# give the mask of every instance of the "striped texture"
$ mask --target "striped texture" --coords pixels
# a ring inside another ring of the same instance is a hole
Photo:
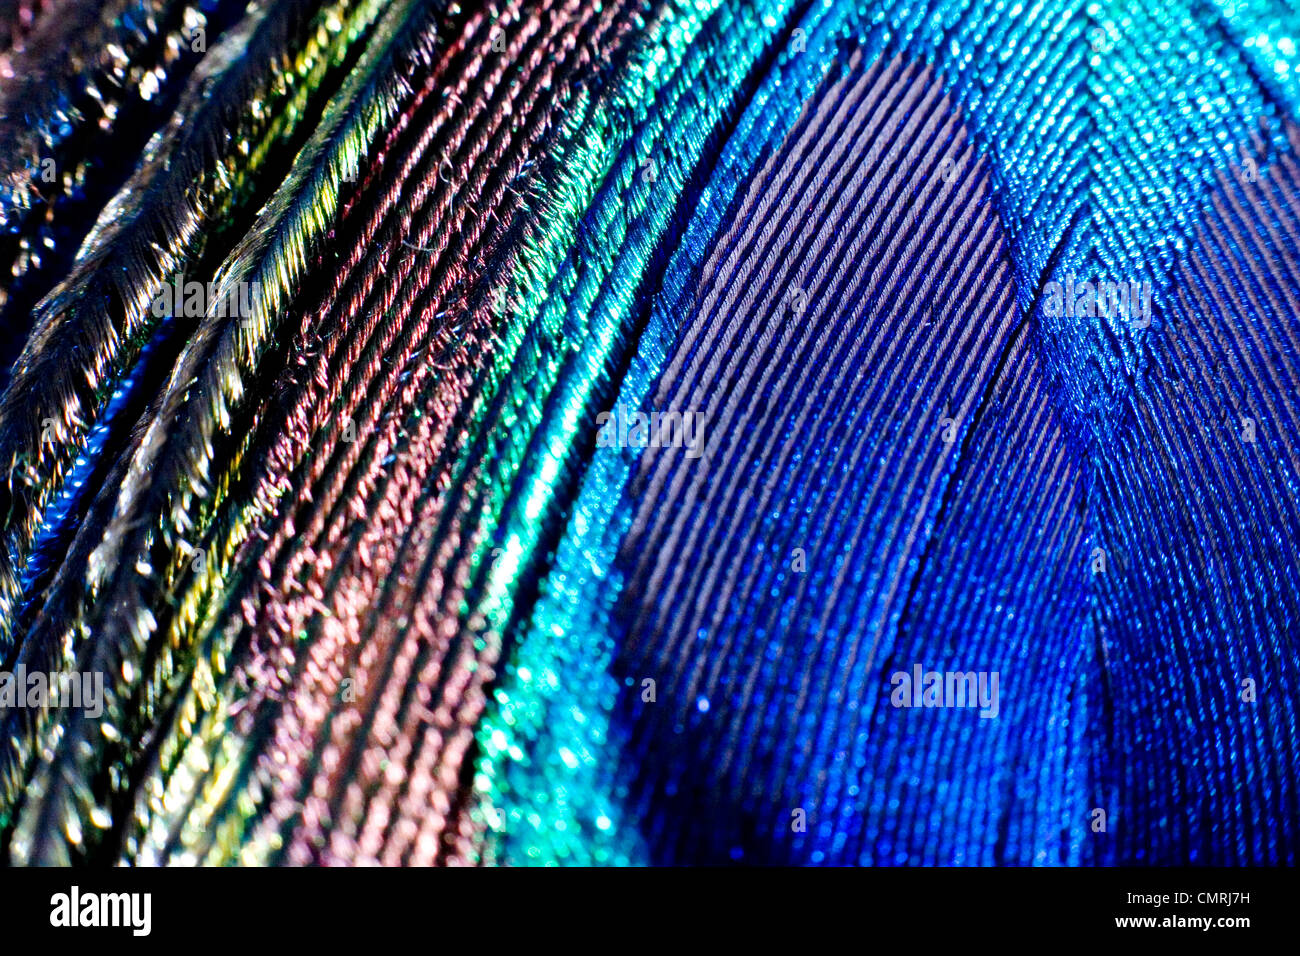
[[[718,0],[93,3],[0,3],[0,667],[103,674],[106,711],[0,705],[0,850],[10,862],[329,864],[777,862],[895,864],[1295,863],[1297,843],[1296,375],[1298,16],[1285,0],[897,3]],[[891,706],[893,674],[923,670],[999,673],[999,713]],[[703,455],[601,442],[598,414],[701,412]],[[1060,289],[1106,280],[1147,284],[1154,310],[1141,318],[1051,306]],[[179,275],[249,299],[249,315],[156,313],[152,302]]]

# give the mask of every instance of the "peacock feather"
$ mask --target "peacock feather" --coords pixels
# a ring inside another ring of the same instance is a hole
[[[1288,0],[856,0],[271,0],[59,1],[0,5],[0,841],[6,861],[33,864],[1295,864],[1300,844],[1300,409],[1300,11]],[[27,694],[31,674],[84,678],[85,700]]]

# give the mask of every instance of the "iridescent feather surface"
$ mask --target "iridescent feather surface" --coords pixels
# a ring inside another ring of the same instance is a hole
[[[1300,841],[1300,12],[1290,0],[840,2],[836,0],[192,0],[186,2],[0,2],[0,860],[32,864],[686,864],[1043,865],[1296,863]]]

